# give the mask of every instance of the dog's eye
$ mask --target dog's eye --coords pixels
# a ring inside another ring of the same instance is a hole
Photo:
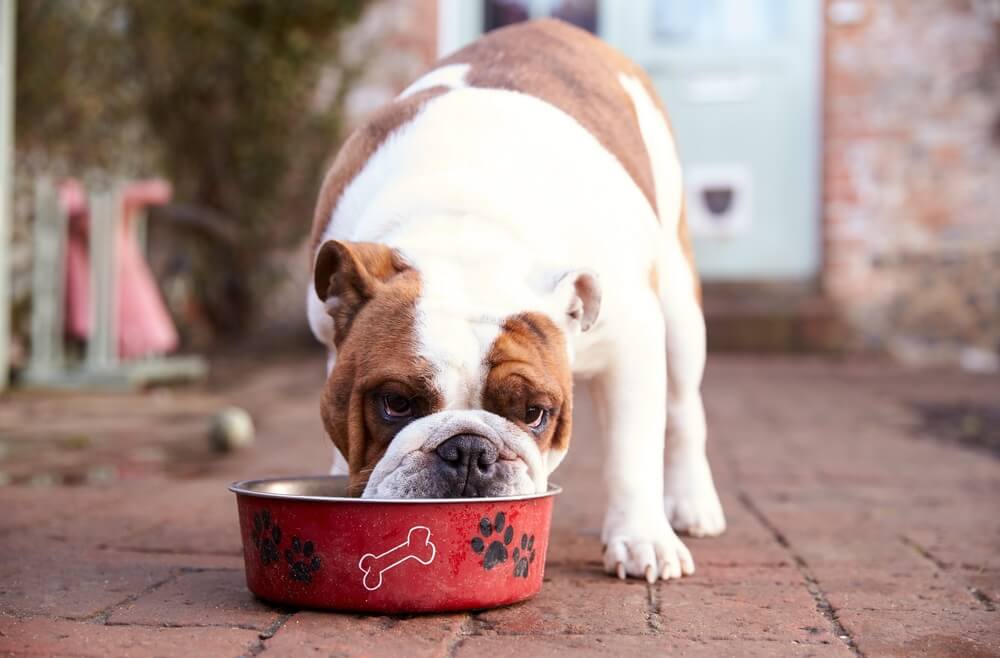
[[[407,418],[413,415],[413,409],[411,401],[407,398],[396,394],[385,394],[382,399],[383,412],[386,418],[393,420]]]
[[[541,429],[547,422],[549,411],[541,407],[533,406],[526,409],[525,422],[529,428],[537,430]]]

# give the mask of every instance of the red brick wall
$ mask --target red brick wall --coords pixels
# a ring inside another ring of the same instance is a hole
[[[1000,344],[1000,149],[998,122],[1000,115],[1000,4],[992,0],[865,0],[858,2],[827,1],[828,17],[847,4],[860,9],[860,22],[840,25],[828,18],[826,43],[824,241],[823,289],[843,310],[862,345],[883,348],[913,360],[949,358],[974,348],[995,354]]]
[[[408,5],[412,8],[411,21],[407,29],[396,37],[402,47],[416,54],[424,66],[429,68],[437,58],[438,0],[409,0]]]
[[[994,0],[827,0],[825,80],[824,292],[840,306],[862,345],[890,350],[900,356],[918,360],[950,359],[973,347],[995,354],[1000,342],[1000,150],[997,121],[1000,114],[1000,4]],[[838,25],[830,18],[843,8],[859,10],[859,22]]]

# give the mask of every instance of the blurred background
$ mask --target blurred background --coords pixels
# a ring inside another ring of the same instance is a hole
[[[804,353],[831,371],[860,362],[898,383],[912,367],[926,369],[918,381],[945,382],[942,371],[976,373],[961,391],[995,390],[1000,350],[1000,0],[443,0],[172,0],[0,0],[0,335],[0,382],[9,382],[0,407],[0,483],[54,485],[201,473],[296,472],[329,459],[315,404],[323,379],[323,351],[308,331],[303,308],[310,263],[306,242],[319,183],[340,142],[370,113],[448,53],[491,29],[539,16],[555,16],[600,35],[646,68],[667,103],[684,163],[688,218],[704,287],[710,347],[722,372],[748,353],[763,374]],[[1000,450],[1000,409],[939,385],[914,411],[913,422],[959,441]],[[255,433],[272,441],[234,461],[211,458],[252,444]],[[310,454],[285,451],[282,440],[295,427]]]
[[[684,165],[688,217],[702,279],[710,348],[705,386],[712,464],[732,526],[719,551],[695,539],[702,580],[686,596],[631,590],[632,604],[597,581],[600,486],[604,460],[585,386],[574,395],[574,445],[557,478],[566,487],[556,528],[565,577],[546,587],[558,597],[513,611],[521,648],[532,619],[573,619],[570,629],[631,629],[616,615],[637,612],[638,633],[659,632],[661,619],[697,640],[761,637],[771,652],[810,651],[828,641],[804,614],[813,602],[838,635],[860,618],[864,637],[887,634],[898,649],[874,649],[845,640],[856,655],[912,655],[928,648],[977,656],[975,623],[994,629],[1000,590],[1000,461],[1000,0],[0,0],[0,500],[0,627],[10,613],[43,616],[25,631],[0,633],[0,655],[18,635],[85,636],[28,653],[111,655],[111,636],[132,656],[153,632],[176,653],[190,652],[189,630],[214,639],[245,632],[259,653],[282,609],[251,616],[240,567],[243,556],[227,483],[246,478],[327,472],[332,452],[317,411],[326,360],[304,319],[310,259],[306,243],[319,184],[339,145],[367,114],[395,96],[439,58],[491,29],[533,17],[556,16],[602,37],[645,67],[667,104]],[[840,614],[826,601],[800,553],[817,566],[827,592],[859,592]],[[722,568],[715,600],[696,592],[712,580],[712,560]],[[410,637],[412,626],[379,625],[373,636]],[[317,636],[356,638],[323,620]],[[579,593],[585,584],[598,594],[577,617]],[[757,589],[798,582],[801,569],[809,589]],[[488,617],[467,626],[495,631]]]
[[[491,29],[537,16],[556,16],[600,35],[647,68],[670,110],[685,167],[688,214],[706,294],[711,347],[718,350],[864,352],[887,354],[906,363],[996,371],[1000,336],[1000,3],[995,0],[639,0],[627,3],[593,0],[304,0],[292,3],[246,0],[152,2],[130,0],[2,0],[9,19],[4,44],[16,43],[4,79],[13,136],[13,175],[6,184],[12,198],[0,262],[9,276],[10,330],[2,342],[15,380],[31,366],[34,297],[54,298],[49,325],[64,324],[61,364],[72,360],[73,281],[93,273],[45,274],[71,259],[73,212],[86,216],[92,208],[67,205],[67,179],[80,183],[85,195],[155,178],[169,185],[167,198],[139,201],[141,252],[177,336],[148,350],[209,352],[252,341],[291,346],[308,340],[301,300],[309,261],[304,249],[315,195],[325,167],[352,126],[445,54]],[[40,180],[59,198],[54,228],[39,240]],[[76,330],[77,356],[85,358],[88,327]],[[52,240],[55,257],[36,260]]]

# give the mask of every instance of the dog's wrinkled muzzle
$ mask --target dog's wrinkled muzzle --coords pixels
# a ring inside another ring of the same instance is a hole
[[[533,437],[502,417],[480,410],[440,412],[414,421],[396,435],[385,454],[373,470],[362,496],[369,498],[438,498],[500,496],[542,492],[546,489],[548,472]]]

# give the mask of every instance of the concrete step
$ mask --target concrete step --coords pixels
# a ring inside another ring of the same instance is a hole
[[[709,349],[716,351],[781,352],[839,352],[845,349],[847,341],[846,329],[833,304],[812,285],[777,283],[706,283],[703,290]]]

